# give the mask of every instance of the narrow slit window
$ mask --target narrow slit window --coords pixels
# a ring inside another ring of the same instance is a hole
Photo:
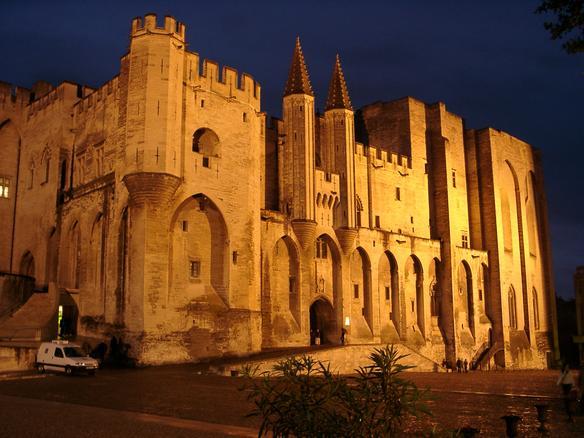
[[[191,260],[190,262],[189,260],[189,272],[190,278],[196,279],[200,277],[201,269],[200,261],[195,260]]]

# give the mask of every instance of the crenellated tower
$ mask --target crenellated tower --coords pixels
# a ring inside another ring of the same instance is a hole
[[[182,79],[185,55],[185,26],[169,16],[164,17],[164,23],[159,28],[156,15],[147,13],[144,18],[138,17],[132,20],[130,47],[128,56],[123,60],[122,73],[122,82],[127,91],[126,110],[126,146],[125,157],[127,172],[161,172],[179,175],[179,164],[181,137],[181,108],[183,97]]]
[[[120,76],[122,124],[125,124],[125,150],[123,172],[123,181],[129,193],[129,203],[132,226],[132,237],[129,241],[129,253],[134,255],[129,261],[128,298],[126,312],[127,328],[134,333],[153,330],[163,316],[163,307],[168,285],[168,259],[170,208],[175,193],[182,183],[180,169],[183,89],[182,79],[185,54],[185,26],[169,16],[165,16],[163,26],[158,27],[156,14],[148,14],[143,18],[135,18],[132,22],[130,47],[129,54],[122,59],[122,71]]]
[[[283,100],[283,112],[285,140],[282,166],[283,172],[281,184],[282,190],[281,203],[281,209],[293,219],[304,221],[315,221],[315,188],[314,176],[315,136],[314,125],[315,121],[314,94],[312,89],[299,38],[297,38]]]
[[[340,196],[341,202],[335,213],[335,228],[352,228],[356,226],[355,215],[355,148],[354,115],[339,57],[337,53],[327,97],[325,112],[325,125],[327,141],[323,148],[323,166],[325,171],[340,174]]]

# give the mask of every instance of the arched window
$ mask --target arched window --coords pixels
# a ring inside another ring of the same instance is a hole
[[[533,288],[532,293],[533,306],[534,320],[534,326],[535,330],[539,330],[540,329],[539,310],[539,305],[537,292],[535,288]]]
[[[517,329],[518,325],[517,321],[517,317],[516,298],[514,288],[511,286],[509,290],[508,296],[509,318],[509,326],[513,329]]]
[[[220,142],[218,137],[215,132],[210,129],[206,128],[201,128],[194,132],[192,142],[192,151],[200,153],[208,157],[220,157]]]

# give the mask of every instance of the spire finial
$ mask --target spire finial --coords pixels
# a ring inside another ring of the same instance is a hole
[[[314,96],[302,50],[299,35],[296,38],[296,43],[291,64],[284,94],[284,96],[295,94],[308,94],[306,95]]]
[[[345,109],[352,110],[352,107],[343,73],[339,54],[337,53],[331,80],[329,87],[327,100],[325,110],[336,109]]]

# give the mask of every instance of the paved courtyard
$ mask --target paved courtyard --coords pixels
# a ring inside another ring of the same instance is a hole
[[[251,407],[243,392],[238,391],[241,379],[200,374],[198,367],[182,365],[132,370],[101,370],[96,377],[67,377],[59,375],[36,376],[30,375],[11,380],[6,376],[0,376],[0,436],[52,437],[89,437],[98,436],[121,437],[188,437],[256,436],[258,420],[244,417]],[[551,436],[584,436],[584,417],[576,417],[576,423],[567,423],[556,382],[557,373],[550,371],[522,371],[516,372],[478,372],[465,374],[409,373],[408,376],[420,386],[430,388],[433,399],[429,403],[434,417],[420,421],[413,421],[408,424],[408,431],[415,433],[435,425],[441,430],[450,430],[467,425],[480,429],[482,436],[504,436],[504,424],[500,417],[511,412],[523,416],[520,428],[521,436],[538,436],[535,403],[548,403],[551,409],[550,422]]]

